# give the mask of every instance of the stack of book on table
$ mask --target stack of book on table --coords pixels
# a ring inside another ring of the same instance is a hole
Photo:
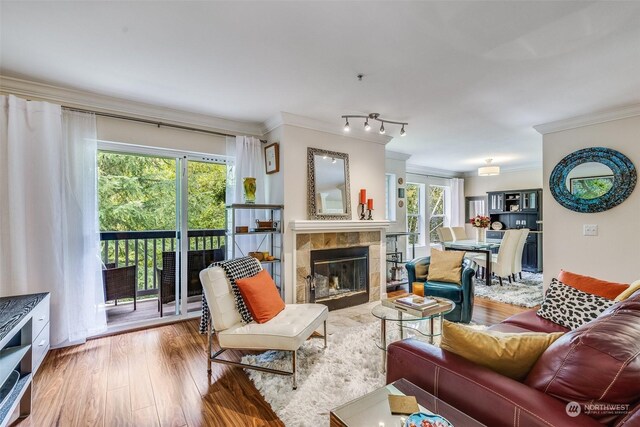
[[[417,317],[425,317],[437,314],[441,312],[446,311],[450,308],[450,302],[440,300],[434,297],[424,297],[412,294],[408,294],[397,297],[388,299],[382,301],[384,306],[398,310]]]

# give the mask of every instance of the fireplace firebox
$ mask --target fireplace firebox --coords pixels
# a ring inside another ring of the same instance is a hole
[[[338,309],[365,303],[369,301],[369,247],[352,247],[344,248],[320,250],[312,250],[310,254],[311,274],[308,282],[308,290],[309,296],[308,301],[327,305],[330,310]]]

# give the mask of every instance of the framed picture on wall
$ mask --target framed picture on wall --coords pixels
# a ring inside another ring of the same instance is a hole
[[[279,143],[274,143],[265,147],[265,162],[266,174],[271,174],[279,172]]]

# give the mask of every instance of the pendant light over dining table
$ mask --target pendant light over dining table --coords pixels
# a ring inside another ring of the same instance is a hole
[[[493,159],[490,158],[485,160],[486,164],[486,166],[480,167],[478,169],[478,176],[495,176],[500,174],[500,166],[494,165],[492,165],[492,163]]]

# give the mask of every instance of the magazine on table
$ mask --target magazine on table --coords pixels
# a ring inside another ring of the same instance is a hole
[[[422,309],[436,306],[439,304],[437,300],[432,298],[427,297],[423,297],[415,295],[411,295],[399,298],[395,300],[395,303],[398,304],[416,309]]]

